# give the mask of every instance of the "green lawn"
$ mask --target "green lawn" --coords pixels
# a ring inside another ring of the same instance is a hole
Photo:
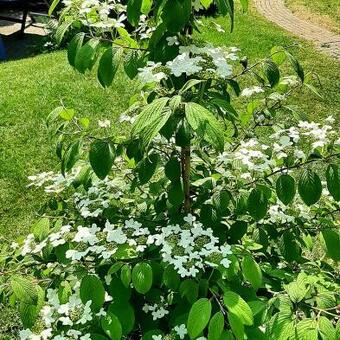
[[[288,7],[292,9],[295,13],[304,17],[309,16],[311,20],[324,25],[331,29],[335,31],[340,32],[340,4],[338,0],[285,0]]]
[[[132,84],[123,76],[117,79],[111,89],[107,90],[102,89],[93,78],[87,79],[73,71],[67,62],[65,52],[61,51],[31,58],[0,64],[0,199],[0,233],[12,239],[25,232],[34,218],[34,214],[43,201],[41,193],[27,188],[27,176],[42,171],[58,168],[54,152],[53,144],[48,138],[44,120],[48,113],[62,101],[68,107],[73,107],[83,116],[116,118],[127,106],[127,102],[133,90]],[[202,31],[202,37],[216,45],[224,45],[239,46],[244,54],[249,55],[250,63],[261,57],[266,56],[273,45],[290,45],[293,41],[292,37],[256,14],[250,13],[246,15],[237,14],[234,33],[221,33],[211,28],[210,21],[205,21],[206,25]],[[339,81],[337,75],[339,63],[317,52],[305,42],[298,54],[305,68],[319,73],[323,86],[324,101],[308,93],[299,94],[295,100],[310,117],[319,120],[330,114],[337,114],[340,106]],[[218,18],[217,22],[228,30],[229,22],[227,18]]]
[[[34,218],[34,213],[44,201],[40,194],[26,188],[28,183],[27,176],[32,174],[50,169],[57,169],[57,163],[54,154],[54,143],[49,140],[44,120],[50,111],[62,102],[65,106],[75,108],[80,116],[85,116],[99,118],[104,116],[114,120],[127,107],[127,103],[133,88],[127,79],[119,77],[114,86],[108,90],[101,88],[95,79],[91,78],[90,81],[72,70],[67,61],[65,51],[42,55],[34,58],[26,59],[0,64],[0,208],[0,234],[11,238],[21,234]]]

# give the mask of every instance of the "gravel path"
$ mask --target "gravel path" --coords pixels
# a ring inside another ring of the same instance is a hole
[[[314,24],[308,21],[303,20],[295,16],[290,10],[285,7],[284,0],[253,0],[258,11],[262,14],[269,20],[273,22],[294,34],[300,37],[314,42],[318,49],[336,58],[340,59],[340,35],[329,31]]]

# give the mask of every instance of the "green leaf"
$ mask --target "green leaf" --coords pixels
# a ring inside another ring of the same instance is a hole
[[[211,112],[202,106],[196,103],[187,103],[185,107],[186,118],[188,122],[194,131],[201,137],[213,146],[217,151],[223,151],[224,147],[224,134],[223,129],[221,125]]]
[[[218,0],[216,1],[219,12],[224,16],[228,14],[229,14],[231,21],[231,31],[233,31],[234,23],[234,0]]]
[[[232,313],[228,313],[228,321],[231,329],[237,340],[243,340],[244,338],[244,325],[240,318],[236,315]]]
[[[204,82],[204,80],[194,79],[189,79],[178,92],[180,95],[184,93],[190,89],[203,82]]]
[[[248,225],[247,222],[243,221],[235,221],[231,226],[228,232],[229,239],[228,240],[229,243],[234,244],[236,243],[246,234]]]
[[[208,324],[211,314],[211,308],[212,310],[211,304],[209,300],[205,298],[201,298],[194,303],[191,308],[189,314],[187,324],[188,335],[192,339],[196,338],[205,328]]]
[[[131,79],[135,78],[135,77],[138,73],[138,68],[142,67],[143,65],[143,61],[141,57],[139,56],[137,51],[130,50],[127,54],[126,54],[124,62],[124,68],[125,72],[128,76]]]
[[[293,67],[294,71],[295,71],[303,84],[305,76],[304,74],[304,71],[298,60],[290,53],[287,51],[285,51],[286,54],[290,62]]]
[[[153,281],[153,275],[152,268],[148,263],[142,262],[141,263],[137,263],[134,267],[132,271],[132,282],[136,291],[140,293],[140,294],[144,294],[148,292],[151,289]]]
[[[285,286],[284,284],[284,287],[290,299],[295,303],[302,301],[303,299],[306,295],[308,291],[308,290],[305,285],[300,282],[294,281]]]
[[[112,281],[110,283],[109,288],[109,292],[112,297],[114,302],[117,303],[127,303],[131,296],[131,288],[129,287],[124,286],[121,280],[117,277],[113,277]]]
[[[58,4],[59,4],[60,0],[53,0],[53,1],[49,8],[48,12],[48,16],[51,16]]]
[[[43,240],[48,236],[50,229],[50,222],[48,218],[41,218],[34,224],[32,228],[32,232],[36,239],[41,242]]]
[[[115,156],[115,150],[114,146],[111,141],[107,140],[96,140],[90,144],[90,148],[89,155],[89,159],[91,166],[95,173],[99,178],[103,180],[107,176],[111,169],[114,162]]]
[[[58,296],[60,304],[66,304],[69,300],[69,298],[72,294],[72,288],[69,282],[65,280],[66,281],[62,281],[59,287],[58,292]]]
[[[38,301],[38,295],[37,286],[34,284],[29,280],[28,279],[18,275],[14,275],[11,279],[11,287],[13,291],[13,292],[19,301],[30,305],[36,305]]]
[[[166,164],[164,169],[166,177],[172,182],[180,181],[181,171],[180,163],[176,157],[172,157]]]
[[[68,29],[72,24],[72,22],[70,21],[65,21],[59,25],[56,31],[55,36],[55,37],[57,44],[61,44],[62,41],[66,32]]]
[[[329,292],[325,291],[326,292],[319,292],[319,293],[315,298],[317,305],[318,308],[323,309],[332,308],[336,306],[336,300],[333,292]]]
[[[299,261],[301,257],[301,249],[299,245],[296,241],[296,237],[289,231],[285,231],[282,236],[281,242],[279,245],[281,252],[284,257],[288,262]]]
[[[265,217],[268,209],[268,200],[266,196],[264,191],[258,188],[254,188],[250,193],[249,198],[248,196],[247,204],[248,210],[251,216],[257,221],[258,221]]]
[[[280,72],[277,66],[272,60],[268,59],[267,58],[264,62],[263,67],[263,71],[268,80],[270,85],[272,88],[276,85],[278,84],[280,77]]]
[[[166,123],[171,114],[171,110],[164,110],[169,100],[166,96],[155,100],[150,104],[146,106],[138,116],[132,128],[132,136],[139,135],[143,141],[144,146],[147,146],[149,143],[157,134]]]
[[[320,316],[318,322],[319,333],[320,333],[322,339],[325,340],[336,340],[336,332],[334,327],[332,323],[329,319],[324,316]]]
[[[247,255],[243,258],[241,266],[242,266],[242,272],[244,276],[245,279],[250,282],[254,289],[256,290],[262,286],[262,274],[261,270],[259,266],[251,256]]]
[[[36,286],[37,290],[38,299],[36,303],[34,304],[28,304],[27,302],[21,301],[18,308],[20,316],[22,323],[25,328],[31,328],[34,326],[39,315],[39,313],[44,304],[45,296],[44,291],[40,286]]]
[[[139,181],[141,185],[145,184],[150,181],[150,180],[156,171],[157,168],[160,161],[160,157],[158,154],[152,153],[152,154],[146,157],[143,161],[139,163],[137,171],[138,171],[138,175]]]
[[[320,199],[322,192],[322,186],[321,181],[319,177],[316,173],[309,169],[303,171],[300,177],[298,185],[298,189],[300,196],[306,205],[310,206],[311,205],[315,203]]]
[[[328,190],[335,200],[336,201],[340,201],[340,173],[338,165],[334,164],[329,164],[326,171],[326,176],[327,186]]]
[[[130,24],[135,27],[138,26],[139,21],[141,13],[141,8],[143,0],[128,0],[127,7],[127,18]]]
[[[61,167],[62,174],[65,175],[65,173],[71,170],[79,158],[79,157],[81,142],[79,139],[71,144],[65,153],[62,160]]]
[[[114,301],[108,306],[108,311],[110,314],[114,314],[118,318],[122,328],[122,333],[125,335],[129,333],[133,330],[135,322],[135,313],[133,308],[129,302],[125,301]]]
[[[165,286],[173,291],[177,291],[181,281],[180,276],[177,272],[172,265],[168,265],[164,270],[163,272],[163,276],[162,280]]]
[[[282,64],[286,61],[287,57],[285,53],[285,51],[283,47],[281,46],[274,46],[271,50],[271,54],[272,54],[271,58],[277,65],[281,65]]]
[[[101,324],[102,328],[106,334],[110,337],[111,340],[120,340],[122,337],[122,327],[120,322],[116,315],[115,315],[111,313],[107,313],[105,317],[101,319]]]
[[[200,2],[206,10],[207,9],[211,6],[211,5],[213,2],[213,0],[200,0]]]
[[[63,119],[67,121],[71,121],[74,118],[75,114],[75,110],[73,109],[63,108],[63,109],[59,111],[59,116]]]
[[[129,287],[131,280],[131,269],[130,265],[126,264],[121,268],[121,272],[120,276],[121,280],[125,287]]]
[[[223,315],[220,311],[215,314],[214,314],[209,323],[208,332],[208,340],[220,340],[220,338],[224,329],[224,317]]]
[[[176,181],[178,182],[171,183],[169,187],[168,195],[168,199],[171,204],[175,206],[179,206],[183,202],[184,198],[184,193],[181,181]]]
[[[141,10],[142,14],[147,15],[148,15],[152,8],[153,0],[142,0]]]
[[[90,70],[91,70],[93,66],[95,63],[97,56],[97,52],[99,43],[99,39],[90,39],[86,44],[81,47],[75,57],[74,67],[81,73],[85,73],[85,71]]]
[[[217,107],[222,109],[226,112],[227,116],[226,116],[228,120],[233,121],[238,120],[238,114],[237,112],[227,100],[224,100],[220,98],[215,98],[209,101]]]
[[[247,303],[237,294],[231,291],[228,291],[224,293],[224,295],[223,300],[225,305],[228,309],[229,312],[237,316],[244,325],[252,326],[253,322],[253,315],[251,309]]]
[[[222,190],[218,192],[213,196],[212,200],[214,207],[216,210],[221,216],[225,216],[228,212],[228,207],[231,197],[231,195],[229,191],[225,190]]]
[[[85,34],[84,32],[80,32],[73,37],[68,46],[67,54],[69,63],[71,66],[75,67],[75,63],[76,57],[81,47],[82,47],[85,36]]]
[[[100,279],[95,275],[86,275],[82,280],[80,286],[80,298],[85,305],[87,301],[92,301],[90,306],[92,311],[97,312],[100,310],[104,303],[105,297],[105,291],[102,283]]]
[[[176,33],[182,30],[189,20],[192,11],[192,7],[191,0],[170,0],[172,1],[167,1],[163,9],[162,16],[163,21],[166,26],[171,33]]]
[[[107,87],[111,85],[115,75],[117,71],[122,58],[122,53],[123,49],[121,48],[118,49],[113,47],[110,47],[105,51],[100,59],[99,63],[98,72],[98,79],[100,83],[103,87]]]
[[[304,340],[318,340],[318,336],[317,325],[316,320],[307,318],[302,320],[296,325],[295,334],[295,339]]]
[[[322,235],[325,242],[327,254],[329,257],[336,261],[340,261],[340,250],[339,252],[340,246],[340,240],[338,231],[334,229],[326,229],[322,230]]]
[[[187,279],[180,284],[180,293],[181,297],[186,297],[186,298],[190,304],[193,304],[196,300],[198,296],[198,289],[199,291],[198,283],[191,279]]]
[[[279,199],[286,205],[287,205],[293,200],[296,191],[295,182],[294,178],[287,174],[282,174],[278,179],[276,183],[276,192]]]

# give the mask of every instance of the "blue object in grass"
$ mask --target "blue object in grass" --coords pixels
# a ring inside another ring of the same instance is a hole
[[[1,35],[0,36],[0,61],[5,60],[7,59],[6,54],[5,48],[2,40]]]

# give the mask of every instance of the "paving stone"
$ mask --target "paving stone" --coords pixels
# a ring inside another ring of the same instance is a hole
[[[254,0],[257,10],[269,20],[275,23],[290,32],[304,39],[312,41],[318,49],[340,60],[340,35],[327,30],[327,29],[320,27],[308,21],[303,20],[295,16],[285,5],[283,0]]]

